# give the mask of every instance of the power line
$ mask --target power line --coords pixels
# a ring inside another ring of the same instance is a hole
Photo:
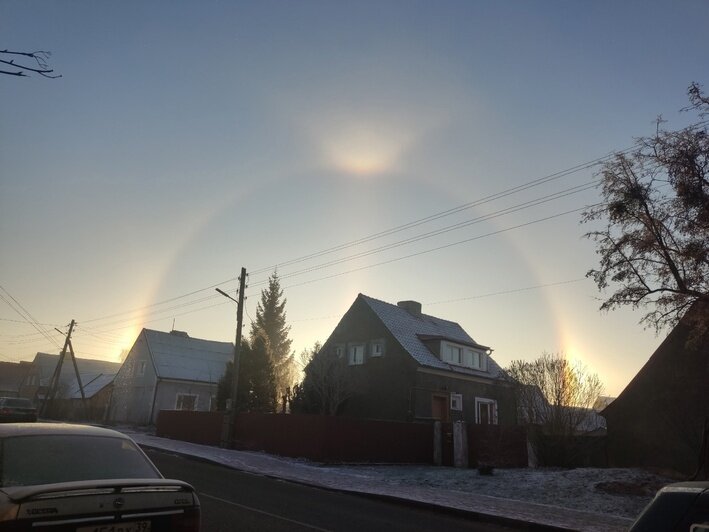
[[[1,285],[0,286],[0,290],[5,293],[6,297],[0,294],[0,298],[13,310],[50,342],[59,348],[59,344],[55,340],[29,312],[20,302]],[[7,298],[8,296],[12,301],[11,303]],[[20,311],[17,307],[19,307]]]
[[[411,254],[356,268],[335,274],[284,287],[284,289],[310,284],[324,280],[329,279],[379,266],[388,264],[437,251],[502,233],[556,218],[569,214],[581,211],[588,207],[581,207],[514,226],[469,238]]]
[[[469,220],[464,221],[426,233],[415,235],[406,239],[368,250],[355,254],[281,275],[281,278],[286,279],[319,270],[379,253],[436,236],[472,225],[517,212],[596,187],[594,180],[509,207]],[[220,297],[214,293],[201,298],[161,309],[157,309],[151,312],[155,314],[168,314],[174,310],[196,305]],[[119,319],[104,324],[105,327],[134,320],[130,319]],[[269,280],[249,284],[254,287],[266,284]]]
[[[433,214],[413,221],[351,241],[300,257],[255,270],[249,273],[256,275],[281,267],[298,263],[387,236],[392,234],[455,214],[462,211],[494,201],[566,176],[597,165],[613,156],[613,153],[575,166],[540,177],[462,205]],[[176,296],[137,308],[81,321],[83,323],[89,323],[135,313],[168,303],[219,287],[237,280],[235,276],[220,282]],[[628,148],[618,153],[628,153],[632,148]]]
[[[585,276],[584,278],[579,278],[563,281],[542,284],[526,287],[488,293],[479,295],[433,302],[425,303],[428,306],[464,301],[479,299],[501,295],[505,295],[555,286],[577,283],[586,280]]]

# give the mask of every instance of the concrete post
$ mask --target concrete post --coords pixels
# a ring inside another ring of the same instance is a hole
[[[469,464],[468,459],[468,448],[466,424],[461,421],[454,422],[453,431],[454,457],[454,467],[467,468]]]
[[[433,425],[433,449],[434,447],[433,457],[434,465],[441,466],[443,461],[442,438],[442,425],[440,421],[435,421]]]

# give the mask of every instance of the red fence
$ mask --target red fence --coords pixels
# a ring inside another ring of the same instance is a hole
[[[241,449],[258,450],[281,455],[296,457],[304,457],[324,462],[429,463],[433,461],[433,424],[351,419],[339,417],[306,415],[240,414],[237,418],[235,434],[235,447]]]
[[[224,419],[224,412],[203,412],[160,410],[156,425],[156,436],[163,437],[177,440],[209,445],[219,445],[221,438],[222,426]]]
[[[433,459],[433,424],[363,420],[326,416],[287,414],[268,414],[244,413],[237,415],[236,421],[234,445],[236,449],[262,451],[283,456],[300,457],[322,462],[422,463],[431,463]],[[157,422],[156,432],[157,436],[211,445],[220,445],[224,413],[212,412],[160,411]]]
[[[259,451],[285,456],[305,458],[320,462],[419,463],[433,463],[433,423],[413,423],[356,419],[340,417],[311,415],[240,413],[236,418],[234,445],[237,449]],[[467,425],[469,466],[488,465],[499,467],[523,467],[527,465],[527,436],[524,428],[492,425]],[[163,411],[159,413],[156,432],[157,436],[210,445],[220,445],[225,413],[219,412]],[[452,435],[449,439],[444,426],[443,443],[444,464],[452,465]]]

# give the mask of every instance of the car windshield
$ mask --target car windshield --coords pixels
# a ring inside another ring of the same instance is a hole
[[[34,407],[29,399],[17,398],[5,398],[2,403],[3,406],[12,407],[22,407],[29,408]]]
[[[84,480],[130,478],[161,478],[156,469],[130,440],[114,437],[67,435],[11,436],[0,441],[0,487],[13,486],[26,486]]]

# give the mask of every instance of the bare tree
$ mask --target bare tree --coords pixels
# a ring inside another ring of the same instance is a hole
[[[562,354],[553,354],[545,352],[534,361],[514,360],[506,370],[517,390],[518,408],[521,421],[542,426],[547,433],[558,435],[572,435],[581,429],[598,397],[603,393],[603,386],[598,376],[589,372],[586,367],[579,363],[572,363]]]
[[[0,74],[21,77],[26,77],[32,73],[34,73],[44,77],[53,79],[63,77],[59,74],[54,74],[54,70],[49,67],[48,61],[51,56],[51,52],[47,51],[19,52],[5,49],[0,51],[0,64],[8,65],[14,70],[0,70]],[[27,62],[33,65],[28,67]],[[18,60],[23,62],[18,64]]]
[[[655,135],[639,140],[637,149],[631,153],[618,153],[602,167],[600,185],[603,202],[589,208],[583,214],[583,223],[602,222],[606,227],[588,232],[586,236],[596,242],[600,263],[598,267],[590,270],[586,276],[593,278],[600,290],[614,289],[601,306],[601,310],[610,310],[625,306],[648,309],[641,321],[659,331],[675,325],[696,300],[709,300],[709,135],[706,121],[700,121],[693,126],[679,131],[663,130],[663,121],[658,119]],[[698,84],[694,83],[687,89],[691,105],[683,110],[705,117],[709,112],[709,101]],[[704,330],[709,320],[707,316],[701,323]]]
[[[346,359],[324,350],[315,352],[304,370],[305,376],[301,387],[305,396],[309,398],[306,401],[306,410],[314,410],[322,414],[335,415],[342,404],[354,394],[355,388],[352,382]]]

